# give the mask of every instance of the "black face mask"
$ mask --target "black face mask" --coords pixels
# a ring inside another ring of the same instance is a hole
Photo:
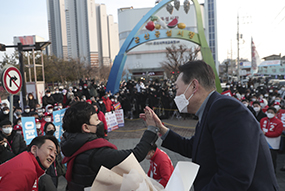
[[[51,131],[47,131],[46,134],[47,135],[53,135],[55,131],[56,130],[49,130]]]
[[[101,121],[97,126],[96,134],[98,138],[104,138],[105,137],[104,130],[104,123]]]

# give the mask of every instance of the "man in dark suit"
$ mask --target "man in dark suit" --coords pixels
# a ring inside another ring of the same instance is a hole
[[[200,169],[194,182],[195,191],[232,191],[236,190],[241,191],[278,190],[278,186],[274,171],[269,149],[263,134],[260,129],[259,124],[250,111],[240,102],[228,96],[221,95],[215,91],[215,76],[211,67],[202,61],[191,61],[179,67],[180,73],[176,82],[177,92],[174,100],[180,112],[185,112],[197,115],[200,118],[195,130],[195,135],[190,139],[182,137],[164,126],[159,119],[151,109],[147,107],[145,111],[145,117],[148,121],[150,117],[155,121],[160,130],[163,139],[162,146],[180,154],[186,157],[192,158],[192,161],[200,165]]]
[[[251,111],[258,122],[260,122],[261,119],[265,117],[267,117],[267,115],[263,112],[259,101],[254,101],[252,104],[253,110]]]

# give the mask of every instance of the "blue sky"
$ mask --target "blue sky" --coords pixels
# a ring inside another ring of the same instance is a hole
[[[240,0],[236,1],[224,0],[217,0],[218,35],[218,52],[220,61],[230,56],[231,44],[232,41],[233,58],[236,58],[236,46],[237,12],[240,12],[240,31],[243,35],[243,40],[241,40],[240,51],[240,57],[246,58],[250,58],[250,39],[252,35],[257,48],[257,50],[261,58],[273,54],[278,54],[285,55],[285,39],[284,35],[285,27],[285,0],[274,0],[270,1],[266,0]],[[13,44],[13,36],[37,35],[49,40],[48,35],[47,15],[46,0],[0,0],[1,13],[2,17],[0,20],[0,42],[9,45]],[[134,8],[147,7],[153,7],[155,0],[95,0],[96,3],[103,3],[106,5],[108,14],[112,14],[117,22],[117,9],[123,7],[128,7],[133,6]],[[2,58],[4,52],[0,52],[0,61]],[[11,49],[6,52],[11,53]],[[199,1],[201,4],[203,1]]]

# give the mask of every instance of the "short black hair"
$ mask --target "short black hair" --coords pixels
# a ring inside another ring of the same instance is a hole
[[[53,124],[55,131],[56,129],[55,125],[51,122],[46,122],[44,126],[44,132],[46,132],[47,126],[51,124],[52,126]]]
[[[267,110],[272,110],[276,115],[277,111],[275,107],[270,107],[266,110],[269,111]]]
[[[44,144],[46,140],[50,140],[55,144],[57,151],[58,149],[58,145],[59,147],[58,140],[57,141],[56,137],[50,135],[46,135],[44,136],[39,136],[34,138],[31,142],[28,147],[28,151],[31,151],[31,147],[34,145],[35,145],[39,148]]]
[[[11,121],[7,119],[3,120],[0,124],[0,128],[1,127],[4,125],[12,125]]]
[[[96,113],[95,109],[92,105],[85,102],[76,102],[70,106],[66,111],[63,118],[63,122],[62,127],[66,132],[73,133],[80,133],[82,132],[82,128],[81,128],[84,123],[89,124],[90,118],[92,115]]]
[[[199,80],[198,81],[201,85],[203,87],[207,90],[209,90],[213,88],[216,88],[215,81],[215,75],[213,70],[211,66],[206,63],[202,60],[196,60],[194,61],[188,61],[188,62],[184,64],[179,66],[179,70],[182,74],[183,72],[182,80],[185,84],[189,84],[191,80],[195,79]]]
[[[255,101],[251,104],[253,105],[256,104],[260,105],[260,102],[259,101]]]
[[[155,144],[152,144],[150,149],[148,150],[151,151],[153,151],[151,150],[156,151],[157,147],[158,146],[154,143]]]

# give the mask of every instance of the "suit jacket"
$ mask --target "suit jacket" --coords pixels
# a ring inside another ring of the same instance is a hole
[[[161,145],[184,156],[192,158],[192,161],[200,165],[200,169],[194,182],[195,191],[241,191],[278,190],[278,184],[274,173],[272,161],[268,145],[263,134],[260,129],[259,124],[250,111],[240,102],[230,97],[221,95],[215,91],[210,97],[206,105],[200,124],[196,126],[195,135],[189,139],[182,137],[170,130],[167,136]]]
[[[256,113],[253,109],[252,112],[254,116],[257,120],[258,121],[260,122],[262,118],[267,117],[267,115],[261,110],[259,111],[257,115],[256,114]]]

